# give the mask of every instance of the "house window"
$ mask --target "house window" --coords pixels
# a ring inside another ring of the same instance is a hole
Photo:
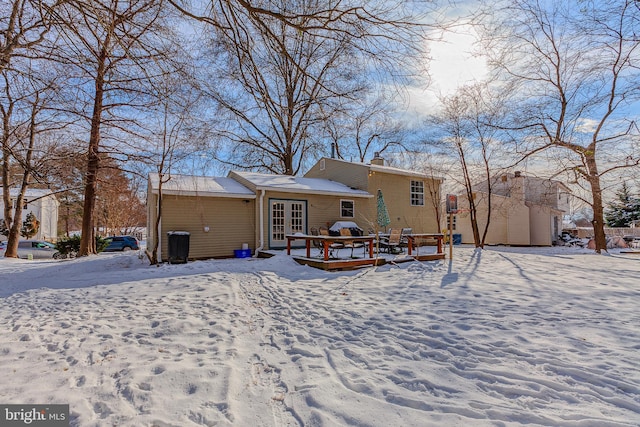
[[[411,203],[412,206],[424,206],[424,181],[411,181],[411,187],[410,191]]]
[[[340,203],[340,209],[341,213],[340,216],[344,218],[354,218],[354,201],[352,200],[341,200]]]

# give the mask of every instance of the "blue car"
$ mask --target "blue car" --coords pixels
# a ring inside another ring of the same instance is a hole
[[[138,241],[135,237],[126,235],[124,236],[110,236],[105,239],[109,242],[107,246],[103,251],[106,252],[122,251],[139,250],[139,245]]]

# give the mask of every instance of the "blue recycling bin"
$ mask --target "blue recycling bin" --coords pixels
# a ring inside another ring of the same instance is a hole
[[[452,233],[453,240],[453,244],[456,245],[460,245],[462,242],[462,238],[461,234],[457,233],[459,234],[454,233],[453,235]]]

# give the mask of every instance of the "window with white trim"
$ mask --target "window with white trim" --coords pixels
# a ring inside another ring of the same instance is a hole
[[[341,200],[340,203],[340,216],[343,218],[353,218],[355,217],[354,212],[354,201],[352,200]]]
[[[410,192],[411,206],[424,206],[424,181],[413,181],[412,179],[411,183]]]

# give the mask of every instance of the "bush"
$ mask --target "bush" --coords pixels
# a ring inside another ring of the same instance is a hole
[[[40,222],[31,211],[26,216],[25,220],[23,221],[22,226],[20,230],[20,235],[25,238],[30,239],[38,233],[40,226]]]
[[[78,252],[79,253],[81,236],[76,235],[65,238],[59,239],[56,244],[56,248],[60,253],[62,255],[68,257],[75,257]],[[107,240],[101,237],[96,237],[96,249],[98,253],[104,250],[108,244]]]

